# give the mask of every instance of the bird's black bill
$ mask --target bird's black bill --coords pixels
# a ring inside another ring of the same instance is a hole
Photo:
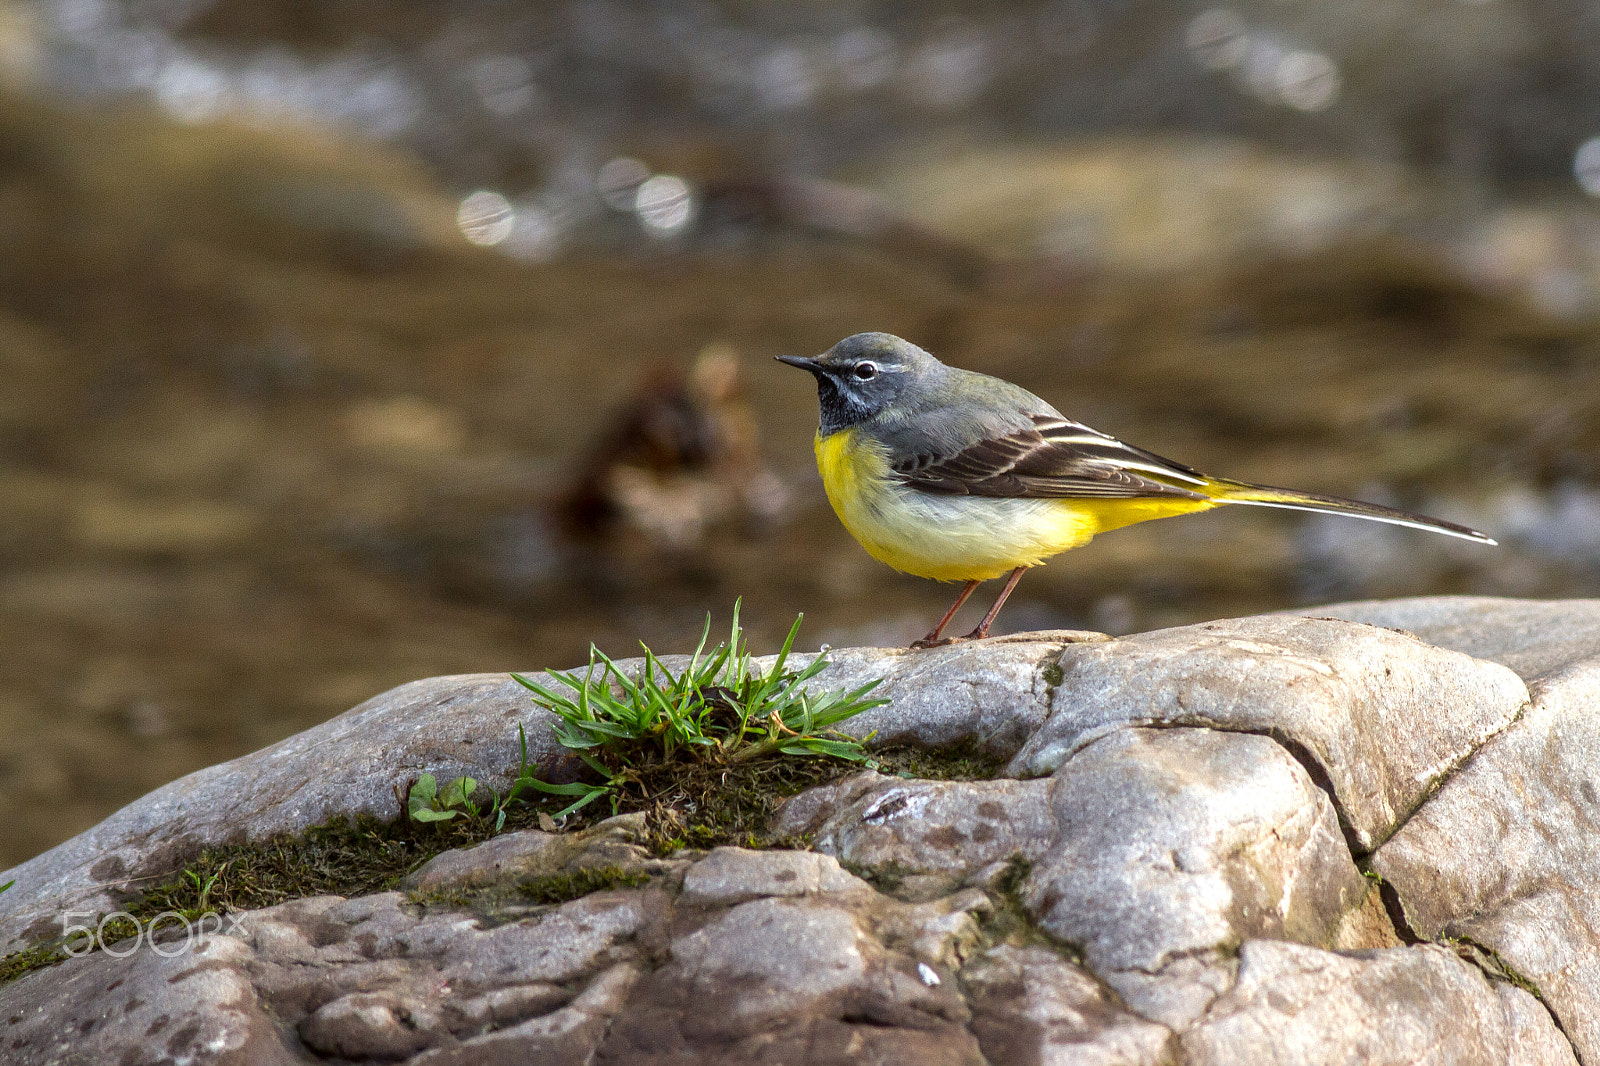
[[[780,355],[775,358],[781,362],[815,373],[821,369],[815,358],[784,355]]]

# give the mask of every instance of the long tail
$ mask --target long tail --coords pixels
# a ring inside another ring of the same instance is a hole
[[[1210,478],[1207,487],[1212,497],[1222,502],[1345,515],[1429,531],[1491,545],[1498,543],[1486,534],[1467,527],[1415,513],[1364,502],[1285,489]]]

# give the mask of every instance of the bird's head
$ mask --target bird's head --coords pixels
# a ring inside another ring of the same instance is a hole
[[[778,356],[779,361],[811,372],[817,380],[821,417],[821,431],[824,436],[869,420],[907,401],[937,377],[944,365],[916,345],[888,333],[858,333],[842,340],[817,357]]]

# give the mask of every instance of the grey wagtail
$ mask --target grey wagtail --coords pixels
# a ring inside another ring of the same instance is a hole
[[[814,449],[827,496],[846,529],[875,558],[900,571],[925,578],[966,583],[956,601],[916,648],[955,642],[941,632],[980,582],[1010,573],[1001,594],[976,628],[960,640],[983,638],[1024,571],[1065,550],[1082,546],[1100,533],[1141,522],[1239,504],[1342,514],[1496,544],[1482,532],[1422,515],[1362,502],[1211,477],[1070,420],[1034,394],[1004,380],[947,366],[920,348],[893,335],[873,332],[849,336],[816,358],[779,356],[778,360],[811,372],[817,381],[821,415]]]

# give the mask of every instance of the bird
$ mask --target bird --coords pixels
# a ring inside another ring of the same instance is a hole
[[[1129,444],[1067,417],[1037,395],[1002,379],[946,365],[916,345],[889,333],[867,332],[848,336],[815,358],[779,354],[777,360],[810,372],[816,379],[821,417],[813,446],[826,495],[843,525],[871,556],[897,570],[923,578],[966,583],[954,603],[915,649],[984,638],[1024,572],[1107,531],[1143,522],[1238,504],[1347,515],[1494,545],[1492,537],[1465,526],[1366,502],[1215,477]],[[980,583],[1006,575],[1006,583],[976,628],[961,638],[942,637],[943,631]]]

